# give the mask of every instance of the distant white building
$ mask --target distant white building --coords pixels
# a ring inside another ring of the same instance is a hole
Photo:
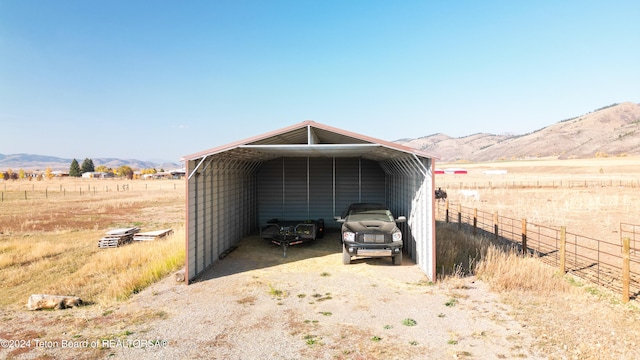
[[[184,178],[185,174],[185,169],[174,169],[176,170],[171,170],[163,172],[159,172],[152,174],[145,174],[141,177],[144,179],[180,179]]]
[[[113,177],[113,174],[112,174],[105,172],[86,172],[82,173],[82,178],[108,178]]]

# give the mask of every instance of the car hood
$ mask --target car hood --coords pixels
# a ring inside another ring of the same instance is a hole
[[[362,221],[355,221],[345,222],[344,226],[354,232],[371,231],[378,231],[386,233],[391,233],[397,228],[395,222],[384,221],[376,220],[364,220]]]

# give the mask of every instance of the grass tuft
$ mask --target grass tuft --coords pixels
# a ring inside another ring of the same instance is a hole
[[[569,291],[571,287],[568,281],[563,277],[557,276],[557,271],[551,267],[544,264],[537,259],[529,257],[522,257],[519,253],[514,250],[510,251],[505,251],[494,246],[490,246],[487,250],[485,257],[480,261],[476,267],[476,273],[478,277],[486,281],[494,290],[503,291],[526,291],[539,293],[558,292],[556,291],[565,292]]]
[[[409,318],[405,318],[407,319],[402,320],[402,324],[406,326],[416,326],[417,324],[417,322],[413,319]]]
[[[269,294],[273,297],[279,298],[284,297],[286,296],[286,292],[276,288],[272,286],[274,285],[269,284]]]

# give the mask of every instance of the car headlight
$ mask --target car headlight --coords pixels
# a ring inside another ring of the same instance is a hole
[[[392,239],[394,242],[401,241],[402,239],[402,233],[399,231],[392,234]]]
[[[346,241],[355,241],[355,233],[353,232],[344,232],[343,235],[343,240]]]

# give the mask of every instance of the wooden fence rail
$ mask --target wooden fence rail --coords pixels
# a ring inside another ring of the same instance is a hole
[[[524,256],[537,256],[541,261],[558,268],[563,273],[569,272],[581,278],[610,289],[621,294],[624,302],[628,302],[631,297],[635,298],[640,296],[640,249],[636,246],[640,245],[640,225],[620,223],[620,243],[614,243],[588,237],[567,231],[565,227],[556,228],[530,223],[525,219],[516,219],[500,216],[496,212],[490,213],[474,208],[463,207],[460,203],[454,206],[449,202],[437,202],[436,221],[457,222],[458,228],[476,234],[482,233],[496,241],[517,246]],[[451,214],[451,207],[455,208],[455,214]]]

